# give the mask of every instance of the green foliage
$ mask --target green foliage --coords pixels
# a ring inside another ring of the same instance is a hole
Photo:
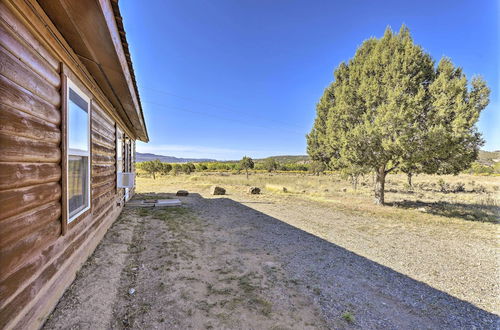
[[[176,163],[172,167],[172,171],[173,175],[177,175],[182,172],[182,167],[181,165]]]
[[[207,164],[202,163],[198,163],[197,165],[196,163],[196,171],[204,171],[208,169],[209,168],[205,165]]]
[[[487,175],[495,173],[500,173],[500,162],[496,163],[492,166],[486,165],[484,165],[478,162],[474,162],[468,170],[467,172],[471,174],[481,175]]]
[[[247,169],[253,169],[254,167],[254,163],[252,159],[252,158],[245,156],[240,160],[239,164],[241,168],[246,170]]]
[[[167,163],[161,163],[160,172],[163,175],[168,175],[168,174],[172,169],[172,165],[171,165]]]
[[[181,165],[182,172],[186,173],[184,174],[189,174],[195,171],[196,168],[194,164],[190,162],[189,163],[185,163]]]
[[[349,323],[353,323],[355,322],[355,318],[353,314],[352,313],[347,311],[348,312],[344,312],[341,316],[345,321]]]
[[[252,158],[245,156],[240,160],[239,164],[240,168],[246,171],[246,176],[248,180],[248,170],[254,168],[254,163],[252,159]]]
[[[348,63],[341,63],[334,73],[335,80],[325,91],[316,108],[317,116],[311,132],[307,135],[308,153],[312,159],[329,165],[332,169],[347,170],[368,168],[376,173],[375,197],[377,203],[384,204],[385,175],[397,169],[408,173],[455,174],[467,168],[477,157],[479,148],[483,142],[475,126],[481,111],[488,105],[489,89],[481,78],[473,78],[470,90],[467,85],[467,79],[460,68],[455,68],[449,59],[443,57],[436,69],[430,55],[413,42],[408,29],[403,25],[397,35],[388,27],[381,39],[371,38],[362,44]]]
[[[320,161],[319,161],[316,160],[309,164],[309,172],[310,172],[315,175],[318,175],[324,173],[326,170],[327,169],[325,163]]]
[[[272,172],[278,170],[280,165],[274,158],[268,158],[264,160],[262,164],[263,169],[267,170],[268,172]]]
[[[163,167],[161,162],[158,160],[154,160],[152,161],[148,161],[142,162],[137,164],[137,167],[142,170],[151,175],[152,175],[153,179],[155,179],[157,173],[161,172]]]

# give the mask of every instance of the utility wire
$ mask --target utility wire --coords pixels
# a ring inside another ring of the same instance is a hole
[[[194,102],[212,107],[218,109],[223,109],[232,113],[237,113],[243,115],[249,115],[246,113],[238,110],[233,107],[228,106],[224,105],[220,105],[204,101],[197,99],[176,94],[168,91],[164,91],[141,86],[144,89],[158,93],[173,96],[177,98],[188,100]],[[257,115],[253,114],[252,116],[268,121],[272,120],[274,122],[279,123],[283,126],[288,127],[294,126],[295,128],[299,128],[299,126],[294,124],[286,123],[278,120],[272,119]]]
[[[198,111],[180,107],[171,106],[164,104],[154,102],[146,101],[142,101],[142,103],[147,103],[159,107],[167,109],[177,110],[179,111],[202,115],[219,119],[231,122],[239,123],[244,125],[248,127],[251,127],[276,131],[276,127],[261,126],[253,125],[249,125],[247,121],[241,120],[236,119],[205,112]],[[280,129],[296,134],[303,134],[305,133],[281,127]]]

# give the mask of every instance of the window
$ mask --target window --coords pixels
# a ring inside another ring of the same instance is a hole
[[[90,110],[90,99],[84,94],[72,83],[68,79],[67,122],[67,143],[68,147],[67,158],[68,223],[72,221],[84,212],[90,208]]]
[[[117,126],[116,133],[116,164],[117,184],[117,188],[118,186],[119,181],[118,179],[118,175],[123,172],[123,133]]]

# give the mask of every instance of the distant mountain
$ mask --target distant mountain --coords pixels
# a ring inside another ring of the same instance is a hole
[[[490,166],[497,162],[500,162],[500,150],[494,151],[488,151],[480,150],[479,153],[478,162],[484,165],[486,165]]]
[[[207,159],[199,158],[201,159],[191,158],[179,158],[171,156],[158,155],[150,153],[144,153],[136,152],[136,162],[140,162],[154,160],[160,160],[161,162],[170,163],[176,163],[199,162],[212,162],[217,161],[214,159]]]
[[[159,159],[158,160],[166,163],[207,162],[218,162],[214,159],[196,158],[179,158],[171,156],[158,155],[150,153],[142,153],[136,152],[136,161],[139,162]],[[266,158],[258,159],[254,161],[261,162],[267,159],[273,159],[281,163],[306,163],[310,161],[310,157],[306,155],[284,155],[280,156],[271,156]],[[486,151],[480,150],[478,160],[479,163],[490,166],[495,163],[500,161],[500,151]],[[240,160],[233,160],[229,161],[221,161],[230,163],[233,162],[237,162]]]
[[[261,159],[257,159],[257,161],[263,161],[267,159],[273,159],[278,162],[283,163],[302,163],[310,161],[310,157],[306,155],[283,155],[281,156],[272,156],[265,158]]]

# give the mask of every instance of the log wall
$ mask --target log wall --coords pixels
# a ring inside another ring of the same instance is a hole
[[[115,147],[116,123],[112,118],[113,108],[101,106],[92,97],[99,87],[88,88],[91,99],[91,210],[70,223],[63,236],[62,187],[63,171],[62,132],[62,68],[67,64],[72,68],[78,67],[72,61],[76,56],[61,57],[63,51],[53,51],[62,44],[56,37],[37,34],[22,17],[29,14],[29,10],[19,11],[2,1],[0,5],[0,329],[19,328],[38,328],[74,278],[77,271],[91,253],[121,210],[120,200],[123,196],[123,189],[116,189]],[[43,32],[44,24],[35,20],[31,24],[37,23]],[[83,72],[73,72],[76,78]]]

